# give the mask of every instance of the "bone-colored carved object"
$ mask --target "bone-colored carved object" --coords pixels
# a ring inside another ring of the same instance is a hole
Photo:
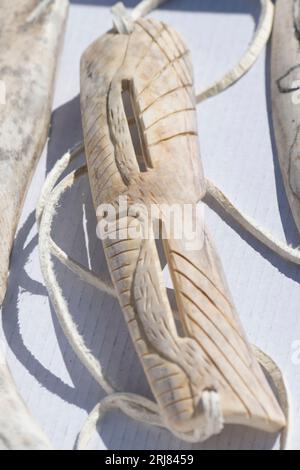
[[[122,239],[117,228],[103,244],[112,279],[137,352],[164,420],[173,432],[190,435],[203,421],[204,395],[217,393],[222,417],[226,423],[238,423],[275,433],[285,426],[285,418],[248,343],[235,311],[211,237],[203,223],[203,245],[192,251],[188,249],[188,239],[164,239],[164,249],[175,289],[182,333],[174,319],[164,285],[155,240],[134,238]],[[195,204],[204,196],[205,184],[199,155],[198,134],[192,68],[189,53],[181,39],[175,31],[163,23],[150,20],[137,20],[131,34],[108,33],[91,45],[83,55],[81,63],[81,104],[87,162],[95,209],[102,204],[111,204],[117,208],[119,195],[128,197],[129,205],[139,203],[149,209],[151,204]],[[139,226],[140,219],[127,212],[120,215],[120,228]],[[99,222],[109,218],[105,212],[98,211]],[[194,213],[194,222],[201,226],[201,216]],[[164,226],[166,214],[161,210],[159,217]]]
[[[51,446],[47,438],[29,413],[25,405],[17,392],[3,354],[1,340],[0,341],[0,450],[50,450]]]
[[[300,0],[276,0],[274,27],[272,37],[271,77],[272,83],[272,107],[274,127],[278,156],[287,195],[296,225],[300,232],[300,102],[299,98],[300,82]]]
[[[38,160],[41,154],[47,138],[51,114],[51,106],[56,65],[59,48],[63,33],[68,9],[68,0],[2,0],[0,8],[1,22],[0,49],[0,90],[1,94],[0,107],[0,306],[5,295],[10,253],[25,194]]]

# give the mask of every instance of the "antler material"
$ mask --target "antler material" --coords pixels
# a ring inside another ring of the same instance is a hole
[[[272,67],[271,74],[273,118],[276,141],[279,161],[287,195],[294,218],[299,231],[300,229],[300,129],[299,123],[300,119],[300,91],[300,0],[277,0],[276,4],[274,28],[272,36]]]
[[[183,333],[180,334],[168,302],[155,243],[150,239],[123,238],[117,231],[141,225],[139,218],[129,212],[119,215],[119,224],[104,242],[105,253],[114,285],[134,343],[164,420],[174,432],[191,434],[204,420],[207,393],[216,414],[227,423],[239,423],[274,432],[285,426],[285,418],[248,344],[234,308],[211,237],[202,221],[195,213],[193,222],[203,228],[203,246],[188,250],[188,240],[169,237],[164,242],[165,253],[173,280]],[[151,205],[194,204],[205,194],[205,183],[200,162],[192,68],[188,51],[178,34],[165,24],[151,20],[137,20],[131,34],[108,33],[90,46],[83,56],[81,66],[81,104],[86,154],[95,209],[104,204],[110,204],[117,209],[119,195],[126,196],[131,206],[138,202],[148,210]],[[166,225],[165,213],[162,209],[158,215],[162,225]],[[99,223],[109,216],[98,210]]]

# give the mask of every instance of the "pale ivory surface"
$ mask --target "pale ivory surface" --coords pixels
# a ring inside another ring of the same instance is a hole
[[[79,88],[79,58],[84,49],[111,25],[109,9],[92,6],[72,5],[56,96],[52,134],[49,147],[40,165],[27,200],[13,258],[13,267],[9,282],[9,291],[4,310],[4,336],[11,344],[9,362],[22,395],[55,446],[62,448],[71,448],[78,430],[87,414],[102,394],[77,361],[62,335],[41,285],[32,215],[45,172],[70,145],[81,138],[78,92]],[[284,236],[280,214],[283,213],[283,225],[289,242],[299,243],[288,210],[288,205],[284,197],[278,167],[275,159],[276,177],[274,177],[274,164],[266,109],[265,64],[263,56],[249,75],[233,88],[222,95],[202,104],[198,111],[201,152],[206,175],[215,180],[232,198],[242,208],[280,236]],[[283,262],[246,237],[248,244],[216,215],[207,208],[206,214],[207,222],[213,232],[237,309],[250,340],[266,350],[282,367],[289,382],[295,423],[297,415],[297,389],[300,378],[299,354],[295,354],[296,341],[300,339],[300,328],[298,316],[299,294],[299,274],[296,268]],[[156,12],[154,16],[167,22],[181,32],[192,52],[196,81],[199,87],[209,83],[232,65],[244,50],[252,33],[253,19],[249,13],[258,13],[258,9],[245,6],[244,2],[217,2],[213,13],[209,1],[203,1],[199,12],[183,10],[181,2],[173,2],[174,8]],[[64,281],[64,291],[83,333],[94,352],[101,355],[108,372],[123,389],[149,393],[117,303],[82,284],[70,274],[61,269],[60,279]],[[67,200],[56,228],[56,238],[67,251],[72,252],[79,261],[87,263],[89,257],[95,270],[100,269],[104,261],[103,253],[95,236],[95,222],[87,184],[83,183]],[[188,448],[165,431],[143,427],[114,412],[103,421],[102,441],[96,436],[92,446],[99,448]],[[204,444],[203,448],[272,448],[276,439],[261,433],[229,426],[222,435]],[[85,248],[85,217],[88,221],[87,229],[91,234],[89,244],[90,257]],[[293,434],[293,447],[297,447],[299,432],[296,425]],[[276,192],[276,178],[279,195],[279,205]]]

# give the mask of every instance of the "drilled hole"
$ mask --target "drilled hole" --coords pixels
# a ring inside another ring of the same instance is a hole
[[[134,106],[133,86],[133,82],[130,80],[122,80],[122,100],[124,109],[133,146],[138,165],[141,172],[145,172],[151,166],[147,160],[147,155],[146,148],[143,136],[143,132],[140,125],[139,118],[136,114]]]

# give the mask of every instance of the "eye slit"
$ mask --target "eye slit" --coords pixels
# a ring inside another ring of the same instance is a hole
[[[140,172],[145,172],[153,166],[148,162],[147,153],[145,142],[139,119],[138,113],[136,112],[134,104],[135,102],[134,98],[133,85],[133,80],[122,80],[122,99],[124,110],[126,117],[129,131]]]

